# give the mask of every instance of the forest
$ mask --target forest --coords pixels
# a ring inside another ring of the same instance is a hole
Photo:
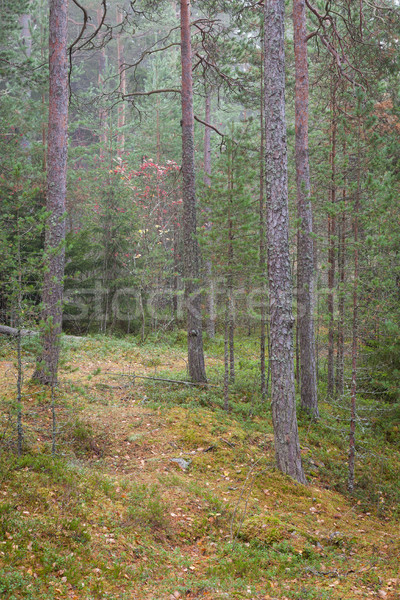
[[[171,600],[176,599],[329,600],[368,598],[400,599],[400,5],[397,0],[4,0],[0,2],[0,596],[8,600]]]

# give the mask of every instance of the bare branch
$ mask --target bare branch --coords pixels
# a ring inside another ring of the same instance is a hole
[[[148,91],[134,92],[127,94],[125,94],[121,95],[122,99],[129,99],[130,97],[139,96],[149,96],[154,94],[167,93],[172,93],[181,94],[181,90],[177,89],[172,89],[165,88],[167,89],[161,89]]]
[[[195,115],[194,114],[194,119],[198,122],[213,130],[219,135],[222,137],[225,137],[225,134],[221,133],[216,127],[211,124],[204,121],[200,118]]]

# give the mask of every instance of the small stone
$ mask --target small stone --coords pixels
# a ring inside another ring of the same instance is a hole
[[[172,458],[174,459],[170,459],[170,461],[175,463],[178,464],[183,471],[187,471],[191,463],[191,461],[186,461],[185,459],[181,458]]]

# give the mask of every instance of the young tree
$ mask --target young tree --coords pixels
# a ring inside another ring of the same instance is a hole
[[[314,257],[312,231],[312,209],[310,197],[310,181],[308,139],[308,120],[309,86],[307,50],[307,39],[305,5],[304,0],[293,0],[293,11],[295,64],[295,146],[298,219],[297,280],[298,333],[300,352],[300,374],[301,404],[304,409],[315,417],[319,416],[318,409],[316,371],[314,322],[313,315],[314,293]]]
[[[42,351],[41,357],[34,377],[44,384],[54,384],[57,379],[59,352],[59,341],[62,325],[63,282],[65,261],[65,207],[66,185],[67,149],[68,91],[67,32],[67,18],[68,0],[50,0],[49,31],[49,95],[47,195],[46,207],[48,214],[45,239],[45,257],[46,263],[43,288],[43,309],[42,318],[44,322],[41,333]]]
[[[275,440],[275,450],[278,468],[301,483],[306,483],[301,460],[296,411],[294,377],[293,346],[292,286],[288,234],[287,144],[286,139],[285,106],[285,62],[284,39],[284,0],[265,0],[264,14],[265,20],[264,48],[265,52],[265,116],[267,225],[269,281],[270,297],[270,349],[272,396],[272,412]]]
[[[183,194],[184,262],[185,284],[185,296],[187,311],[188,359],[189,375],[194,382],[207,382],[205,368],[203,347],[202,330],[201,299],[199,281],[199,248],[196,236],[197,220],[196,215],[195,176],[194,145],[193,83],[192,74],[192,59],[190,21],[190,0],[181,0],[181,57],[182,79],[182,160]]]

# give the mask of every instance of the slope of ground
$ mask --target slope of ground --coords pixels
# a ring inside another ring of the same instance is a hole
[[[35,350],[25,342],[23,416],[25,428],[25,454],[18,458],[15,453],[15,357],[13,347],[3,348],[0,367],[1,404],[0,477],[0,596],[6,599],[78,599],[167,600],[171,598],[204,599],[331,599],[376,598],[399,599],[400,534],[397,508],[399,454],[396,448],[374,440],[375,459],[366,449],[376,433],[363,424],[363,462],[358,464],[358,497],[349,498],[338,492],[345,485],[346,433],[333,428],[332,421],[338,422],[342,408],[322,405],[326,425],[312,423],[301,417],[302,452],[310,484],[304,488],[275,471],[269,408],[258,405],[252,378],[254,359],[250,348],[240,354],[243,376],[232,390],[232,410],[227,414],[221,410],[220,388],[201,388],[136,378],[134,374],[168,379],[185,376],[185,353],[177,346],[153,345],[137,346],[133,340],[89,338],[68,341],[56,399],[57,429],[57,456],[50,456],[52,416],[48,392],[29,382]],[[208,355],[208,370],[217,377],[221,363],[217,345]],[[373,486],[365,484],[369,472]]]

